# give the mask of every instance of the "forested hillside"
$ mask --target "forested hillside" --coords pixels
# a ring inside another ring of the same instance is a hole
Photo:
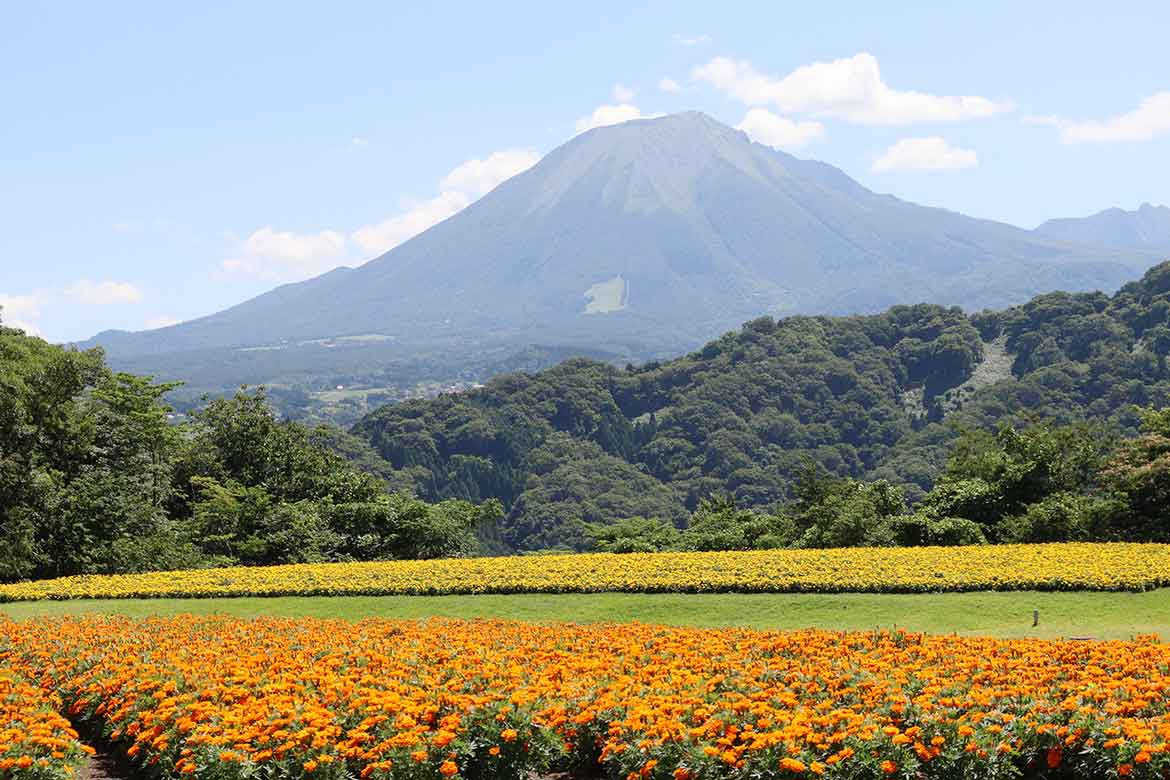
[[[542,373],[501,376],[480,390],[384,407],[354,427],[426,498],[501,499],[509,515],[502,526],[505,541],[520,549],[587,545],[587,523],[607,523],[638,516],[678,522],[711,494],[725,494],[739,506],[766,507],[796,498],[797,479],[811,464],[831,476],[887,480],[913,500],[922,499],[940,474],[952,444],[964,429],[991,430],[1004,423],[1096,421],[1105,432],[1136,433],[1140,407],[1170,403],[1170,264],[1161,264],[1114,295],[1051,293],[1004,311],[974,313],[931,305],[899,306],[873,316],[760,318],[682,358],[623,369],[587,360],[572,360]]]
[[[473,554],[490,545],[499,507],[495,501],[477,506],[458,500],[431,506],[408,495],[390,493],[382,463],[346,437],[278,420],[260,391],[208,402],[188,424],[175,425],[163,397],[174,386],[107,369],[101,350],[70,351],[0,325],[0,582],[22,578],[244,564],[431,557]],[[352,462],[333,451],[344,450]]]

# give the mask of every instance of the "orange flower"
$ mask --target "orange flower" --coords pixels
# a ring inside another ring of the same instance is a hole
[[[781,776],[821,776],[858,753],[887,773],[940,775],[954,770],[957,757],[972,774],[1001,762],[1022,765],[1033,758],[1022,746],[1048,741],[1041,763],[1065,770],[1065,756],[1093,754],[1112,775],[1127,776],[1170,742],[1170,713],[1162,712],[1170,687],[1159,671],[1170,666],[1170,646],[1150,639],[1105,643],[922,636],[880,631],[860,634],[671,628],[657,626],[537,625],[503,621],[341,621],[199,617],[134,619],[86,616],[19,622],[0,619],[0,723],[20,723],[0,736],[0,776],[16,768],[19,755],[46,769],[46,780],[63,780],[84,754],[62,713],[78,707],[148,766],[173,767],[174,776],[189,774],[197,756],[218,756],[222,763],[277,761],[320,773],[332,761],[365,780],[387,776],[393,757],[409,755],[415,774],[452,777],[459,774],[457,745],[484,745],[499,774],[539,775],[550,770],[543,757],[568,752],[599,763],[606,776],[681,780],[753,766],[764,756],[775,756]]]
[[[786,757],[779,760],[780,768],[792,773],[802,773],[806,771],[806,765],[800,760],[789,757]]]

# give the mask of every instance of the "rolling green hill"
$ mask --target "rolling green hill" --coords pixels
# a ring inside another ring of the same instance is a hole
[[[989,429],[1012,420],[1098,421],[1123,433],[1137,430],[1136,406],[1170,404],[1170,262],[1156,267],[1116,293],[1050,293],[1004,311],[972,314],[936,305],[898,306],[870,316],[759,318],[682,358],[623,369],[587,360],[571,360],[542,373],[503,375],[479,390],[383,407],[353,428],[426,498],[501,499],[509,513],[502,528],[505,541],[519,549],[583,545],[583,523],[644,516],[676,521],[708,494],[726,491],[744,506],[767,506],[791,496],[795,480],[809,459],[833,475],[889,479],[915,498],[931,487],[958,432],[965,427]]]

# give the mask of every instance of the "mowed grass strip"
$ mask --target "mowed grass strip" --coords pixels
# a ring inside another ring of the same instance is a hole
[[[814,628],[851,631],[898,627],[918,632],[1006,637],[1125,639],[1154,632],[1170,639],[1170,588],[1140,593],[1118,592],[987,592],[912,594],[649,594],[624,593],[445,596],[366,596],[50,601],[0,604],[0,614],[19,619],[94,612],[138,617],[183,614],[222,614],[244,617],[272,616],[358,619],[369,618],[503,618],[537,622],[637,622],[696,627],[740,626],[761,629],[791,629]],[[1039,611],[1039,626],[1033,626],[1033,610]]]

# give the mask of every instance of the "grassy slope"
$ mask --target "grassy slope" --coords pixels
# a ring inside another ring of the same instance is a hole
[[[136,616],[183,613],[221,613],[244,616],[266,615],[359,618],[494,617],[539,621],[630,621],[699,626],[738,625],[770,629],[819,627],[846,630],[864,630],[895,625],[918,631],[1008,636],[1127,638],[1139,633],[1159,633],[1170,639],[1170,588],[1142,593],[1082,593],[995,592],[899,595],[887,594],[614,594],[332,597],[110,600],[0,604],[0,614],[20,618],[96,611]],[[1040,626],[1032,629],[1032,609],[1040,609]]]

